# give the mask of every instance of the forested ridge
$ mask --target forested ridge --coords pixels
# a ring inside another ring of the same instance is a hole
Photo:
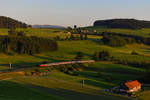
[[[26,28],[30,25],[28,25],[25,23],[11,18],[3,16],[0,16],[0,28]]]
[[[141,20],[131,19],[110,19],[108,20],[98,20],[94,22],[94,26],[104,26],[108,28],[121,28],[134,29],[149,28],[150,28],[150,21]]]

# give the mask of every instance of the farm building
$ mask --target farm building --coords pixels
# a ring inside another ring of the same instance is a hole
[[[127,81],[123,83],[121,83],[120,87],[120,91],[123,91],[127,93],[139,92],[137,91],[141,90],[141,88],[142,84],[136,80],[134,81]]]

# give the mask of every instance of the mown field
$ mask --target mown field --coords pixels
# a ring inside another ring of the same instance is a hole
[[[33,77],[33,76],[29,77],[21,76],[17,74],[0,75],[0,79],[13,78],[7,81],[0,81],[0,87],[2,90],[0,94],[0,100],[42,100],[45,98],[44,100],[79,100],[83,99],[88,100],[133,100],[130,98],[121,96],[107,93],[103,92],[103,89],[108,89],[118,85],[118,84],[124,80],[134,80],[139,78],[145,74],[146,70],[142,68],[137,68],[130,66],[121,65],[117,64],[113,64],[112,62],[99,62],[90,65],[81,72],[79,72],[79,76],[72,76],[56,71],[52,71],[49,76],[37,76]],[[39,54],[35,54],[31,56],[29,55],[16,55],[18,54],[10,55],[0,54],[0,69],[5,70],[9,69],[9,63],[12,63],[12,68],[17,68],[36,67],[38,63],[45,62],[52,62],[67,61],[72,60],[76,56],[77,52],[83,52],[85,60],[93,59],[93,54],[97,51],[106,50],[110,51],[111,55],[119,59],[134,61],[150,61],[150,46],[139,44],[126,45],[125,47],[118,47],[116,48],[102,45],[97,41],[102,37],[93,35],[88,35],[89,40],[71,41],[57,41],[58,45],[58,50],[56,51]],[[49,38],[53,38],[57,36],[61,36],[59,37],[64,38],[67,36],[71,36],[64,30],[48,29],[17,29],[18,31],[23,30],[27,36],[35,36]],[[135,30],[115,29],[107,29],[107,31],[122,32],[128,34],[132,34],[132,31],[136,35],[143,33],[144,36],[148,35],[150,29]],[[8,29],[0,29],[0,35],[8,35]],[[144,96],[139,96],[143,100],[150,100],[145,97],[145,94],[149,93],[149,91],[143,92]],[[106,80],[107,76],[111,76],[113,80],[111,82]],[[131,51],[136,51],[140,55],[131,55]],[[82,88],[82,80],[85,80],[85,88]],[[99,31],[104,30],[106,29],[104,27],[103,29],[99,29]],[[101,76],[98,75],[99,71],[101,74]]]

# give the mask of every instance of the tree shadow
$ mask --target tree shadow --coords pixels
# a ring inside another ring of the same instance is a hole
[[[87,56],[91,58],[93,56],[87,53],[83,52],[81,53],[85,56]],[[79,53],[77,52],[72,52],[68,54],[74,55],[77,55]]]
[[[44,97],[44,100],[64,100],[64,99],[57,96],[49,95],[48,93],[46,94],[38,90],[36,90],[27,86],[28,85],[13,82],[9,81],[1,81],[0,84],[1,91],[0,94],[0,100],[43,100]]]
[[[86,85],[94,86],[98,87],[105,88],[109,89],[113,87],[111,84],[110,85],[108,81],[106,81],[106,77],[108,76],[101,75],[103,76],[98,76],[98,74],[97,73],[87,72],[78,72],[79,75],[87,79],[85,80],[84,80]],[[80,81],[81,85],[83,81]]]
[[[50,57],[46,57],[34,55],[32,56],[38,58],[51,62],[58,62],[67,61],[65,60],[59,60],[53,59]]]

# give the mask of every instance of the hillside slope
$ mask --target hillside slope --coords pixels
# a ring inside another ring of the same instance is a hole
[[[2,16],[0,16],[0,28],[15,28],[13,27],[18,28],[26,28],[28,25],[22,22],[8,17]]]
[[[121,28],[134,29],[149,28],[150,28],[150,21],[139,20],[133,19],[110,19],[108,20],[99,20],[94,22],[94,26],[105,26],[109,28]]]

